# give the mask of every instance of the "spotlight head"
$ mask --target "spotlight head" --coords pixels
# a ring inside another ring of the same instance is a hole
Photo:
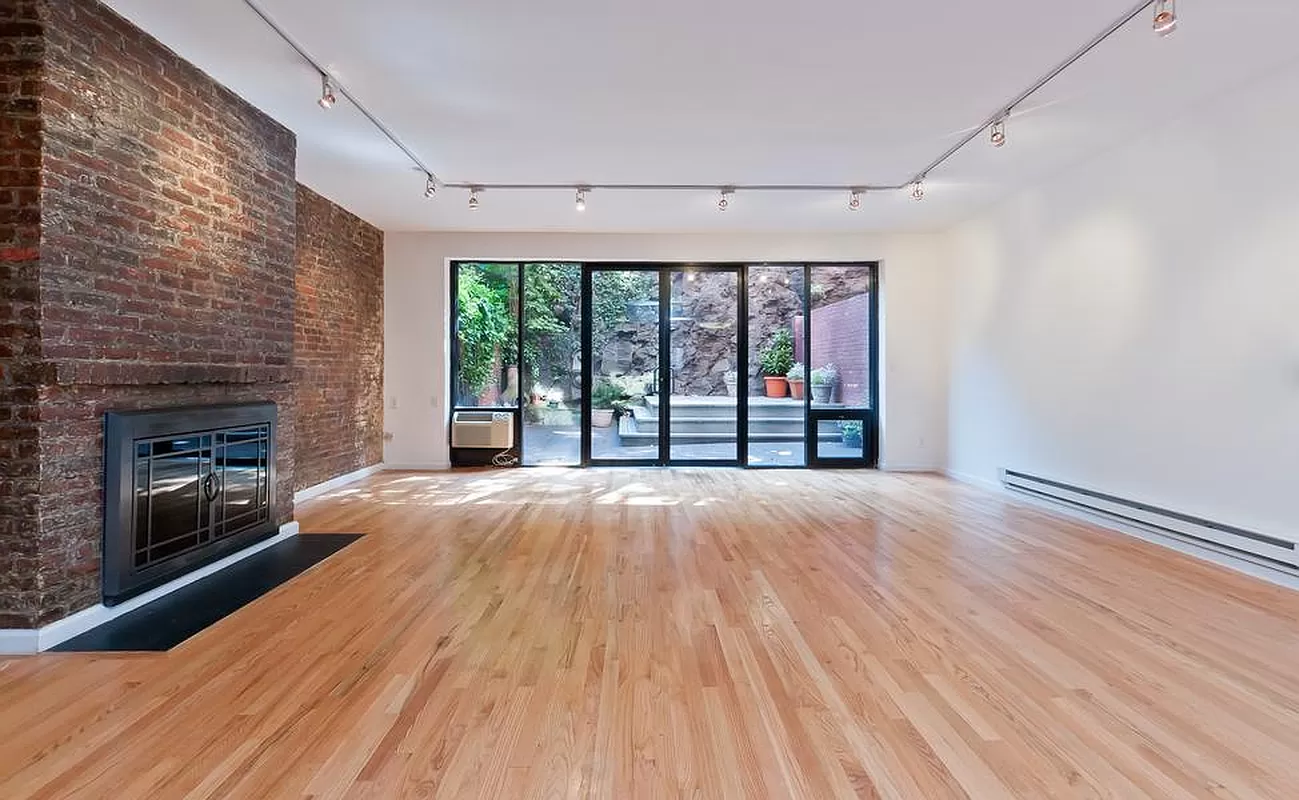
[[[999,148],[1004,146],[1007,142],[1005,117],[993,123],[991,128],[990,139],[992,146]]]
[[[575,204],[576,211],[581,212],[586,211],[586,195],[587,189],[583,187],[578,187],[576,191]]]
[[[1175,31],[1178,23],[1175,5],[1175,0],[1157,0],[1154,13],[1153,28],[1156,33],[1161,36],[1167,36]]]
[[[717,206],[719,212],[725,212],[729,209],[730,203],[730,199],[734,193],[733,189],[726,188],[720,189],[720,194]]]
[[[472,211],[476,211],[480,208],[479,194],[479,190],[476,188],[471,188],[468,203],[468,208]]]
[[[911,188],[911,195],[914,200],[919,201],[924,199],[925,192],[923,182],[923,178],[922,180],[918,180],[912,183]]]
[[[850,195],[847,207],[851,211],[855,212],[861,210],[861,190],[857,189],[850,190]]]
[[[429,175],[426,182],[425,197],[429,199],[433,199],[437,191],[437,185],[435,179],[430,175]]]
[[[322,73],[321,77],[322,83],[321,95],[318,101],[318,105],[323,109],[331,109],[336,103],[336,97],[333,85],[328,75]]]

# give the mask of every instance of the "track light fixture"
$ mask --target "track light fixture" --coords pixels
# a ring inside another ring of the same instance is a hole
[[[729,188],[724,188],[720,190],[720,194],[717,206],[719,212],[725,212],[729,209],[730,203],[730,198],[734,195],[734,190]]]
[[[479,190],[476,188],[471,188],[468,203],[468,208],[472,211],[478,210],[480,205],[479,196]]]
[[[576,211],[581,212],[586,211],[586,197],[587,189],[583,187],[578,187],[576,191],[575,206]]]
[[[991,125],[990,141],[993,147],[1000,148],[1006,144],[1006,121],[1007,117],[1003,116]]]
[[[433,199],[437,191],[437,182],[431,174],[427,176],[425,193],[425,197],[429,199]]]
[[[852,189],[850,193],[847,209],[854,212],[861,210],[861,190],[857,189]]]
[[[318,105],[322,108],[327,110],[332,108],[335,104],[337,100],[332,82],[329,76],[322,72],[321,77],[322,84],[321,95],[318,101]]]
[[[911,195],[914,200],[921,201],[924,199],[925,192],[922,177],[922,179],[914,181],[911,186]]]
[[[1175,31],[1178,23],[1175,4],[1175,0],[1156,0],[1153,24],[1154,31],[1161,36],[1167,36]]]

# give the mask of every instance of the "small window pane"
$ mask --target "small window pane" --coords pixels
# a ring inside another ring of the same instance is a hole
[[[456,383],[456,402],[458,406],[507,407],[517,405],[520,381],[518,350],[518,306],[519,302],[518,269],[516,264],[466,263],[457,265],[457,308],[456,333],[458,352]]]
[[[857,460],[863,458],[865,445],[864,436],[865,423],[860,420],[822,420],[817,422],[817,457],[821,460],[850,459]]]

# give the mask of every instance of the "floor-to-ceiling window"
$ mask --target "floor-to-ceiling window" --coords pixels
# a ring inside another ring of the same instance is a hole
[[[747,395],[747,464],[756,467],[779,466],[802,466],[806,464],[807,419],[805,365],[800,343],[805,340],[805,270],[803,266],[775,265],[754,265],[747,268],[747,295],[748,357],[746,373],[739,389]]]
[[[660,444],[658,405],[661,350],[659,315],[660,297],[660,270],[645,268],[590,268],[587,293],[590,304],[589,342],[590,408],[588,429],[589,461],[614,463],[655,463],[659,460]]]
[[[515,415],[515,451],[525,465],[683,464],[742,465],[751,467],[864,466],[876,462],[877,324],[874,265],[801,265],[497,263],[459,262],[453,265],[454,332],[451,367],[456,409],[488,409]],[[476,453],[453,453],[453,463],[482,463]]]
[[[581,265],[569,263],[529,263],[523,265],[523,363],[522,462],[526,465],[576,465],[582,462],[581,408],[584,394],[582,376],[582,340]]]

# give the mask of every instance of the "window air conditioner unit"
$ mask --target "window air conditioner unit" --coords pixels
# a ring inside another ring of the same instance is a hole
[[[514,437],[514,414],[507,412],[475,411],[460,411],[453,414],[452,427],[452,447],[505,450],[513,447]]]

